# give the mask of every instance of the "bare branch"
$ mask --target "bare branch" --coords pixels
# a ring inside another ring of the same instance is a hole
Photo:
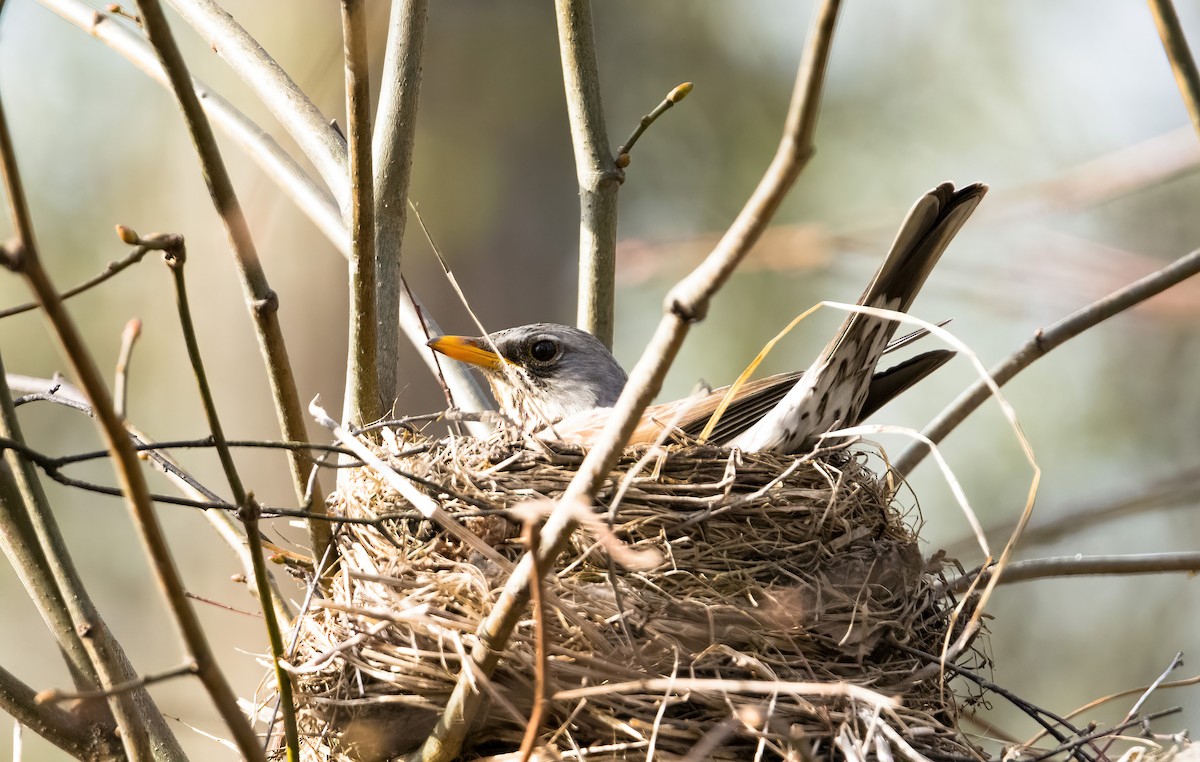
[[[349,235],[337,201],[323,188],[318,186],[280,146],[257,125],[198,80],[192,81],[208,114],[297,205],[344,257],[350,257]],[[81,0],[37,0],[66,20],[110,47],[165,87],[170,83],[150,48],[143,40]],[[423,351],[429,335],[442,333],[435,323],[421,307],[416,297],[403,288],[400,293],[400,326],[412,344]],[[459,407],[469,412],[493,409],[489,398],[469,371],[459,364],[449,364],[444,370],[447,383],[453,391]],[[307,107],[298,104],[293,121],[303,125],[311,116]],[[431,352],[420,351],[422,357],[435,377],[438,371]],[[332,158],[344,168],[346,159],[344,147],[339,137],[336,146],[341,155]],[[236,70],[241,65],[239,60],[226,59]],[[336,147],[321,141],[316,141],[315,146]]]
[[[1200,250],[1196,250],[1165,267],[1075,312],[1044,330],[1040,330],[1019,350],[988,372],[997,386],[1002,386],[1035,361],[1075,336],[1200,272]],[[922,434],[935,444],[939,443],[972,412],[992,395],[986,383],[980,380],[958,397],[923,430]],[[892,464],[896,472],[902,475],[910,474],[929,451],[925,444],[919,442],[909,446]]]
[[[254,93],[296,142],[330,189],[342,210],[348,209],[350,201],[350,186],[346,167],[347,149],[344,141],[325,116],[291,78],[248,32],[213,0],[167,0],[181,17],[196,30]]]
[[[590,0],[555,0],[560,50],[580,195],[579,284],[577,325],[595,335],[607,347],[612,347],[614,324],[616,231],[617,227],[617,194],[623,174],[615,163],[608,143],[601,100]]]
[[[107,444],[119,460],[117,470],[131,514],[142,520],[143,538],[158,551],[165,566],[154,564],[164,588],[181,592],[181,585],[162,540],[161,531],[151,510],[146,486],[127,438],[113,435],[119,428],[108,391],[104,387],[98,367],[87,352],[77,328],[66,313],[63,304],[40,263],[27,203],[3,106],[0,99],[0,169],[17,239],[15,243],[0,250],[0,263],[23,276],[57,334],[65,354],[84,383],[90,399],[100,407],[101,429]],[[103,688],[120,682],[134,671],[94,609],[70,561],[58,530],[51,520],[47,502],[36,479],[27,479],[22,487],[30,513],[44,550],[55,564],[55,575],[77,631],[83,627],[95,637],[81,638]],[[109,703],[121,733],[122,744],[131,758],[183,759],[184,753],[146,692],[117,697]]]
[[[139,247],[119,261],[110,262],[102,272],[82,283],[63,292],[59,297],[65,300],[84,292],[108,280],[131,266],[140,262],[144,257],[147,250]],[[33,310],[38,306],[36,302],[29,302],[20,305],[0,310],[0,319],[5,318]]]
[[[1080,555],[1015,561],[1007,564],[998,584],[1006,584],[1048,578],[1076,576],[1152,574],[1185,572],[1194,574],[1200,571],[1200,552],[1179,552],[1133,555],[1087,556]],[[973,570],[949,582],[945,587],[945,592],[963,592],[978,580],[987,581],[993,573],[991,568],[984,570]]]
[[[573,512],[589,503],[618,458],[642,411],[661,387],[661,383],[691,324],[705,317],[710,300],[758,238],[813,152],[812,139],[840,0],[826,0],[819,6],[800,67],[783,135],[776,155],[750,199],[710,257],[670,292],[666,300],[664,317],[634,370],[602,432],[542,528],[540,566],[548,570],[567,543],[576,524]],[[534,564],[529,554],[523,557],[477,634],[478,641],[471,654],[473,664],[465,664],[443,714],[421,750],[409,759],[433,762],[454,758],[461,746],[471,719],[478,710],[482,695],[473,689],[472,671],[490,675],[529,599]]]
[[[378,313],[384,316],[398,315],[402,292],[408,290],[401,280],[402,243],[407,219],[407,208],[421,79],[421,71],[429,0],[396,0],[392,3],[379,103],[377,107],[373,140],[376,267]],[[390,319],[378,321],[378,383],[384,409],[390,408],[397,394],[398,324]]]
[[[278,317],[279,297],[269,285],[254,245],[245,216],[223,161],[211,127],[201,107],[186,65],[171,33],[158,0],[145,0],[138,3],[147,34],[169,79],[195,147],[209,193],[226,229],[232,248],[267,370],[278,420],[285,439],[302,440],[306,438],[306,429],[295,381]],[[294,492],[303,501],[311,461],[299,453],[293,453],[289,460]],[[320,555],[329,540],[328,525],[323,522],[310,522],[309,540],[315,554]]]
[[[347,363],[343,418],[358,427],[380,419],[382,413],[377,374],[376,249],[375,242],[374,195],[371,147],[370,85],[365,0],[341,0],[344,49],[351,192],[351,254],[349,262],[349,357]],[[314,547],[314,558],[323,554],[325,543],[319,548]]]
[[[121,758],[119,751],[105,747],[96,741],[91,728],[77,716],[59,707],[39,702],[35,691],[6,670],[0,667],[0,709],[11,716],[16,722],[29,728],[64,751],[78,759],[89,759],[116,760]],[[14,753],[14,759],[20,758]]]
[[[166,251],[165,259],[172,274],[180,323],[211,437],[245,529],[245,538],[253,578],[261,605],[283,714],[288,762],[297,762],[299,755],[299,738],[290,678],[281,665],[284,654],[283,640],[275,609],[270,603],[272,596],[271,580],[263,559],[262,537],[259,528],[259,506],[245,489],[220,422],[200,351],[188,298],[185,276],[186,254],[181,237],[177,247]]]
[[[1149,0],[1149,6],[1184,102],[1197,135],[1200,136],[1200,73],[1191,54],[1177,14],[1171,0]]]

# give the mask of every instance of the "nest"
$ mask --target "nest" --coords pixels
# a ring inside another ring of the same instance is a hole
[[[631,569],[615,564],[589,531],[578,531],[548,577],[545,625],[549,643],[548,706],[540,738],[543,759],[661,759],[695,758],[736,760],[849,757],[915,751],[934,758],[979,756],[956,728],[966,697],[956,696],[943,671],[916,682],[912,676],[928,663],[913,652],[940,653],[954,621],[954,602],[938,591],[941,565],[923,561],[912,524],[896,507],[889,484],[867,469],[865,455],[838,453],[814,459],[743,453],[696,445],[673,445],[644,458],[644,450],[628,450],[596,501],[616,538],[630,548],[656,551],[654,568]],[[441,713],[476,638],[476,629],[492,608],[509,573],[427,520],[371,469],[362,468],[330,500],[331,513],[378,522],[340,526],[341,564],[328,595],[298,620],[298,648],[291,662],[306,759],[387,759],[419,748]],[[467,528],[512,562],[524,552],[519,521],[509,509],[528,500],[561,495],[584,457],[579,450],[499,439],[430,441],[408,433],[381,453]],[[462,758],[502,757],[518,748],[531,709],[535,671],[534,617],[524,617],[489,678],[477,678],[486,706],[473,721]],[[845,693],[818,695],[785,684],[797,682],[860,686],[902,699],[898,707],[882,710]],[[695,680],[735,680],[717,690]]]

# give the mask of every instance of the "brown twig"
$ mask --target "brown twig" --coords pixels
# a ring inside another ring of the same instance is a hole
[[[983,689],[997,694],[1019,709],[1041,726],[1046,734],[1051,735],[1061,743],[1066,743],[1070,737],[1078,737],[1081,731],[1066,719],[1027,700],[963,667],[932,654],[927,653],[889,638],[890,644],[901,651],[919,657],[931,665],[936,665],[975,683]],[[1082,762],[1089,762],[1094,758],[1077,748],[1071,754]],[[1058,730],[1060,726],[1070,732],[1070,736],[1065,732]]]
[[[122,260],[110,262],[103,271],[84,282],[63,292],[60,297],[65,300],[73,297],[103,283],[131,266],[140,262],[144,257],[147,250],[138,248],[128,254]],[[0,310],[0,319],[30,311],[39,307],[35,301]]]
[[[150,501],[148,489],[134,450],[115,413],[111,396],[103,383],[101,375],[74,322],[66,312],[57,290],[42,267],[37,252],[23,189],[18,175],[6,120],[0,103],[0,159],[17,237],[16,245],[4,249],[3,264],[22,276],[40,304],[62,347],[63,352],[91,403],[104,441],[114,456],[114,464],[124,497],[191,658],[199,665],[201,678],[249,759],[262,759],[261,751],[256,745],[253,732],[238,708],[236,698],[214,660],[196,616],[184,594],[182,581]],[[122,733],[122,741],[132,759],[150,758],[151,753],[147,729],[153,719],[114,708]],[[101,687],[114,684],[107,680]]]
[[[421,79],[421,70],[429,0],[399,0],[391,5],[379,102],[377,106],[373,139],[375,236],[377,276],[376,302],[379,315],[398,315],[401,290],[408,288],[401,280],[402,243],[407,219],[407,200],[410,183]],[[391,406],[397,393],[398,323],[389,319],[380,321],[377,340],[379,389],[385,410]]]
[[[353,425],[360,426],[377,420],[383,414],[378,385],[377,363],[376,258],[373,179],[371,147],[370,85],[365,0],[341,0],[341,11],[344,51],[351,199],[350,221],[351,253],[349,264],[349,355],[346,372],[343,419]],[[314,556],[323,554],[327,542],[313,548]]]
[[[127,404],[127,390],[128,372],[134,347],[141,333],[142,322],[135,318],[128,321],[123,332],[114,377],[114,401],[116,415],[123,420],[126,416]]]
[[[1149,0],[1149,7],[1189,115],[1196,133],[1200,137],[1200,72],[1191,54],[1177,14],[1171,0]]]
[[[267,369],[278,420],[285,439],[302,440],[306,438],[305,423],[285,342],[278,318],[279,298],[269,284],[255,248],[246,219],[221,156],[212,128],[201,107],[185,63],[167,23],[158,0],[139,0],[138,5],[148,37],[169,79],[195,147],[213,203],[225,226],[232,248]],[[299,500],[303,501],[311,460],[296,452],[289,459],[294,490]],[[309,542],[315,554],[321,554],[329,539],[328,525],[323,522],[309,522]]]
[[[566,96],[580,196],[579,282],[577,324],[594,335],[608,347],[612,347],[614,328],[616,230],[617,226],[617,194],[623,174],[610,153],[601,100],[590,0],[555,0],[556,17]]]
[[[812,154],[816,119],[840,0],[826,0],[819,6],[800,66],[780,146],[759,185],[727,233],[706,260],[667,295],[663,319],[634,370],[603,431],[543,527],[540,544],[542,567],[550,568],[556,555],[565,547],[577,522],[572,513],[589,503],[618,458],[640,414],[655,395],[691,324],[704,318],[711,298],[754,244]],[[471,671],[491,674],[528,600],[534,562],[527,554],[520,562],[477,634],[478,640],[439,721],[422,748],[408,759],[435,762],[455,757],[483,697],[472,688]]]
[[[202,359],[188,298],[185,275],[186,252],[182,238],[172,237],[178,243],[164,252],[164,258],[172,273],[180,324],[212,440],[238,510],[238,515],[244,526],[248,554],[256,590],[261,604],[284,721],[287,762],[297,762],[299,758],[299,737],[290,678],[280,663],[284,657],[283,640],[275,608],[271,603],[273,590],[263,557],[262,541],[259,526],[260,508],[244,487],[223,430]]]
[[[212,50],[224,60],[270,111],[298,145],[330,189],[341,208],[347,211],[350,201],[350,188],[346,167],[346,145],[342,137],[321,112],[283,69],[241,25],[214,0],[168,0],[177,13],[208,42]]]
[[[192,80],[206,112],[295,203],[341,254],[349,259],[351,249],[349,236],[339,205],[348,203],[347,182],[344,176],[338,185],[326,176],[332,187],[343,189],[337,200],[317,184],[264,130],[198,80]],[[113,23],[82,0],[37,0],[69,22],[110,47],[165,87],[170,84],[152,50],[142,39],[120,24]],[[345,175],[346,151],[344,140],[334,131],[335,140],[306,140],[304,132],[315,118],[324,119],[308,98],[289,79],[284,85],[285,97],[273,99],[270,105],[285,128],[303,133],[296,140],[313,164],[328,171],[335,166]],[[239,48],[238,54],[225,59],[247,82],[269,82],[279,67],[256,43],[249,45],[241,36],[231,42]],[[493,408],[489,398],[465,366],[456,363],[446,366],[445,375],[462,410],[483,411]],[[424,350],[425,324],[435,334],[442,333],[428,316],[423,324],[417,313],[420,301],[406,291],[400,292],[400,326],[414,347]],[[211,33],[230,22],[238,34],[248,38],[245,31],[211,2],[204,6],[186,9],[186,14],[216,13],[208,22],[192,21]],[[432,373],[437,373],[430,351],[420,353]]]
[[[1200,250],[1195,250],[1165,267],[1075,312],[1046,329],[1037,331],[1032,339],[1012,355],[988,372],[998,386],[1002,386],[1035,361],[1075,336],[1188,278],[1200,272]],[[972,412],[992,395],[986,382],[979,381],[958,397],[924,429],[923,434],[934,443],[939,443]],[[908,447],[892,464],[894,470],[902,476],[910,474],[929,451],[925,444],[917,443]]]
[[[54,703],[72,700],[104,698],[147,686],[184,676],[195,675],[198,671],[196,663],[189,663],[163,672],[144,675],[130,681],[101,690],[72,692],[55,689],[40,692],[36,698],[39,703]]]
[[[1057,557],[1008,562],[998,584],[1008,584],[1039,579],[1078,576],[1154,574],[1161,573],[1200,573],[1200,552],[1177,552],[1134,555],[1078,556]],[[948,592],[963,592],[977,580],[986,581],[992,576],[992,568],[982,569],[977,568],[947,583],[944,590]]]

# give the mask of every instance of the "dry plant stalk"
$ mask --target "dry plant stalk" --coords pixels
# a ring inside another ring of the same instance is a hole
[[[862,709],[921,751],[966,756],[975,752],[955,728],[960,705],[942,675],[908,688],[895,708],[889,700],[923,663],[893,645],[896,641],[936,654],[946,637],[954,602],[935,592],[944,582],[938,563],[928,567],[917,548],[915,531],[861,455],[839,453],[819,459],[738,453],[700,445],[670,445],[652,466],[630,480],[614,512],[612,531],[631,549],[658,553],[657,565],[636,570],[618,567],[593,536],[577,532],[547,581],[545,618],[550,654],[547,703],[540,746],[554,754],[592,748],[588,759],[646,758],[649,746],[664,759],[689,753],[705,733],[736,717],[756,717],[752,724],[736,720],[709,759],[749,759],[759,746],[769,760],[797,752],[824,754],[839,737],[861,740],[870,733]],[[340,535],[343,567],[331,586],[332,597],[298,621],[299,645],[290,667],[297,689],[305,759],[382,759],[411,752],[423,743],[443,708],[509,572],[427,520],[371,469],[359,469],[330,503],[331,513],[385,520],[373,525],[345,525]],[[536,451],[505,437],[429,441],[412,434],[383,453],[396,471],[411,476],[447,512],[513,562],[524,552],[518,503],[561,496],[584,458],[566,445]],[[487,704],[468,733],[470,755],[511,753],[520,745],[532,704],[536,666],[534,621],[522,620],[491,677],[475,676]],[[628,450],[598,498],[606,506],[643,453]],[[971,650],[963,658],[977,665],[983,655]]]

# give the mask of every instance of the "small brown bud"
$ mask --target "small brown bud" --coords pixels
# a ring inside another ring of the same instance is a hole
[[[131,228],[119,224],[114,227],[121,241],[129,245],[137,245],[140,241],[140,237],[136,231]]]

